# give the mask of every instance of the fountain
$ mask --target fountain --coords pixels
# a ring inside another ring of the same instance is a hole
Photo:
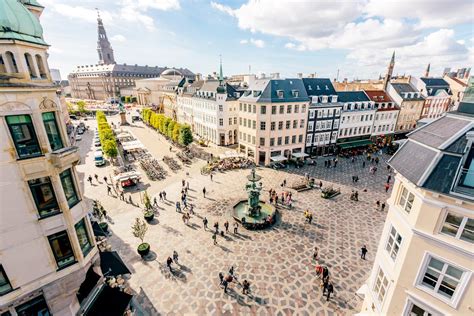
[[[255,169],[252,169],[251,174],[247,178],[249,182],[245,186],[248,196],[247,200],[241,200],[234,205],[233,210],[233,215],[234,219],[242,224],[242,226],[248,229],[262,229],[274,224],[276,217],[276,211],[275,207],[260,200],[260,194],[263,187],[260,181],[262,177],[256,174]]]

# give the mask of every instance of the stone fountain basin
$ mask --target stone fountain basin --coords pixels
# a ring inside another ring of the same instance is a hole
[[[248,211],[248,200],[240,200],[233,206],[232,215],[236,221],[242,224],[245,228],[250,229],[263,229],[275,223],[276,219],[277,210],[274,206],[263,201],[259,201],[259,206],[261,207],[259,216],[249,216]],[[267,221],[268,216],[270,216],[271,222]],[[245,224],[242,223],[242,218],[245,218]]]

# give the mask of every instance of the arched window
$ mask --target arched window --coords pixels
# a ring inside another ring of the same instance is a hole
[[[46,79],[47,77],[45,66],[43,62],[43,61],[42,57],[38,54],[35,56],[37,65],[39,70],[39,74],[41,78]]]
[[[33,59],[31,55],[28,53],[26,53],[24,54],[27,67],[31,78],[36,78],[38,77],[35,70],[34,65]]]
[[[14,56],[12,52],[8,51],[5,55],[6,59],[5,60],[7,68],[7,69],[11,69],[9,70],[14,73],[18,73],[18,67]]]
[[[0,73],[5,73],[7,72],[5,62],[2,55],[0,55]]]

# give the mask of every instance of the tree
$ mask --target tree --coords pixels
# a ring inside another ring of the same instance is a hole
[[[135,237],[141,240],[142,244],[143,243],[145,235],[148,229],[148,227],[145,221],[137,217],[134,224],[131,228],[132,228],[132,232],[134,236]]]
[[[191,129],[189,125],[182,125],[180,130],[179,139],[179,143],[185,146],[193,142],[193,137]]]
[[[171,137],[173,141],[178,142],[180,133],[181,124],[177,123],[174,126],[174,128],[172,132],[172,136]]]
[[[170,123],[169,123],[167,128],[166,135],[167,136],[170,138],[172,138],[172,134],[173,134],[174,127],[177,123],[174,121],[170,121]]]
[[[102,142],[102,147],[104,151],[105,154],[109,157],[113,159],[117,157],[118,153],[117,145],[113,139],[106,139],[106,140]]]
[[[81,113],[85,113],[86,112],[85,105],[86,107],[86,103],[83,101],[81,100],[77,102],[77,107],[79,112]]]
[[[143,200],[145,208],[147,211],[151,209],[152,207],[151,200],[146,190],[145,189],[144,197],[143,195]]]

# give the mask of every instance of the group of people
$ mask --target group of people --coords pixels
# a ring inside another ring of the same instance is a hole
[[[313,217],[312,213],[308,210],[305,210],[304,213],[305,221],[309,223],[310,224],[312,223]]]
[[[324,161],[324,166],[327,168],[336,168],[338,162],[338,158],[336,157],[332,159],[328,159]]]
[[[179,263],[178,259],[179,259],[177,251],[174,250],[172,256],[173,257],[169,256],[166,261],[167,266],[171,272],[173,271],[172,268],[172,264],[173,262],[178,265],[179,265]]]
[[[270,204],[274,204],[276,205],[280,202],[281,204],[289,206],[291,209],[293,203],[292,196],[292,192],[282,191],[279,197],[278,193],[273,189],[269,189],[269,198]]]
[[[221,272],[219,272],[218,276],[220,281],[219,285],[224,289],[224,293],[227,293],[228,286],[235,280],[238,284],[238,280],[234,274],[234,268],[232,265],[227,275],[226,276]],[[245,279],[241,284],[242,288],[242,294],[246,295],[250,294],[250,282]]]
[[[133,205],[134,204],[132,198],[131,193],[128,198],[129,199],[126,199],[124,189],[120,190],[119,187],[119,182],[115,182],[115,192],[119,198],[120,200],[124,201]],[[114,197],[116,197],[112,191],[113,183],[109,184],[107,176],[104,176],[103,179],[106,186],[107,191],[107,195]],[[89,185],[93,185],[93,178],[90,174],[87,178],[87,181],[91,184]],[[95,179],[98,184],[102,184],[99,181],[99,177],[97,174],[93,174]]]
[[[316,246],[314,251],[313,258],[316,262],[316,266],[315,268],[316,272],[316,276],[321,280],[320,286],[323,290],[323,296],[326,295],[326,300],[329,301],[331,295],[334,291],[334,287],[331,281],[330,282],[329,270],[327,266],[320,265],[318,262],[318,252],[319,250]]]

